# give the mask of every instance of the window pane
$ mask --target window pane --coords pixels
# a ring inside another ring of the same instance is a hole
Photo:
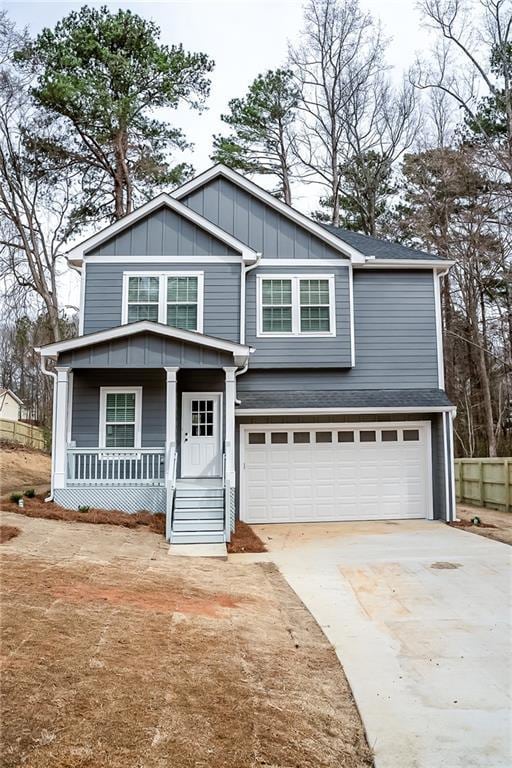
[[[403,432],[403,437],[404,441],[418,441],[419,439],[419,430],[415,429],[404,429]]]
[[[291,280],[269,279],[262,281],[262,299],[264,305],[284,305],[291,304],[292,298],[292,284]]]
[[[360,442],[376,442],[376,432],[373,430],[368,430],[364,431],[360,431]]]
[[[141,302],[143,303],[158,302],[159,298],[159,277],[129,277],[128,294],[128,302]]]
[[[332,441],[332,432],[328,431],[324,431],[320,432],[316,432],[316,442],[319,443],[331,443]]]
[[[382,434],[381,432],[383,442],[394,442],[398,440],[398,435],[397,430],[382,430]]]
[[[197,331],[197,305],[193,304],[189,305],[185,304],[170,304],[167,308],[167,325],[177,328],[194,331]]]
[[[301,332],[317,332],[319,331],[330,332],[330,326],[329,307],[301,307]]]
[[[338,442],[341,443],[353,443],[354,441],[354,432],[352,431],[339,431],[338,434]]]
[[[106,404],[106,422],[135,422],[135,393],[107,393]]]
[[[198,278],[195,276],[181,276],[177,277],[169,277],[167,285],[167,302],[181,302],[188,303],[197,302],[197,294]]]
[[[249,444],[265,444],[265,440],[266,436],[265,433],[249,433],[249,437],[248,440]]]
[[[294,444],[295,443],[299,444],[306,443],[310,443],[310,433],[308,432],[294,432],[293,437]]]
[[[134,447],[134,443],[135,429],[133,424],[109,424],[106,428],[106,447],[119,448],[123,448]]]
[[[292,312],[291,307],[263,307],[263,332],[292,332]]]
[[[301,305],[316,305],[329,304],[329,284],[328,280],[300,280],[300,299]]]
[[[272,432],[271,435],[271,443],[276,444],[286,444],[288,441],[288,434],[285,432]]]
[[[158,322],[158,304],[134,304],[128,306],[128,322],[130,323],[142,320],[148,320]]]

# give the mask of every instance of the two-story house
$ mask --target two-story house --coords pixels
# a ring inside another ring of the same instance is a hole
[[[452,417],[454,410],[444,391],[439,281],[451,262],[403,246],[316,223],[231,170],[218,164],[170,194],[163,194],[85,241],[69,253],[69,262],[81,271],[80,336],[41,348],[44,370],[55,377],[52,490],[55,502],[67,507],[86,505],[130,511],[146,509],[167,514],[167,537],[173,542],[228,541],[237,516],[250,523],[368,520],[404,518],[451,519],[455,515]]]

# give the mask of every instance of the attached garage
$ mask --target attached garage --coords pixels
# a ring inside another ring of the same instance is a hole
[[[327,424],[242,425],[240,434],[241,456],[241,519],[249,523],[308,522],[432,518],[432,471],[430,422],[406,422],[394,423],[379,423]]]

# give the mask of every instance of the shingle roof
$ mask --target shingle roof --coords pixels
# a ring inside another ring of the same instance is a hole
[[[240,412],[250,409],[327,408],[387,408],[416,407],[420,408],[431,407],[450,407],[452,404],[443,390],[435,389],[406,389],[402,390],[314,391],[277,391],[239,392],[238,396],[242,403],[236,410]]]
[[[390,241],[379,239],[356,232],[331,225],[325,224],[323,226],[340,239],[366,256],[374,256],[379,259],[398,259],[433,260],[444,261],[442,257],[409,247]]]

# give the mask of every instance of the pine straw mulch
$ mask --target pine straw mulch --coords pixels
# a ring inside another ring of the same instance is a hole
[[[153,513],[146,511],[140,511],[136,513],[128,513],[120,511],[91,508],[87,512],[65,509],[52,502],[45,502],[43,495],[32,498],[24,498],[24,507],[20,508],[16,503],[6,500],[2,504],[3,510],[24,515],[28,517],[72,522],[96,524],[105,524],[130,528],[136,528],[143,526],[156,533],[165,534],[165,515],[160,513]]]
[[[20,529],[15,526],[1,524],[0,527],[0,544],[6,543],[8,541],[16,537],[21,533]]]
[[[235,531],[232,535],[231,540],[227,545],[228,553],[262,553],[267,551],[265,545],[249,525],[237,519],[236,524]]]
[[[3,558],[2,590],[3,678],[2,768],[142,768],[214,768],[264,766],[303,768],[370,768],[372,759],[352,693],[334,651],[313,619],[274,566],[169,558],[141,568],[141,561],[126,559],[120,564],[66,563],[44,559],[51,554],[41,541],[41,558],[25,557],[21,548]]]

